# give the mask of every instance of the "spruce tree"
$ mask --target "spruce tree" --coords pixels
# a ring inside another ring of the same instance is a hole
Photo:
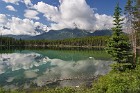
[[[113,19],[114,25],[114,27],[112,29],[113,33],[109,40],[108,40],[106,48],[107,52],[113,57],[114,61],[116,61],[118,63],[130,63],[130,59],[132,55],[131,54],[131,46],[128,39],[127,39],[122,31],[122,26],[123,22],[122,24],[123,19],[121,17],[121,7],[120,9],[119,4],[117,4],[115,8],[114,17],[113,15],[114,21]]]

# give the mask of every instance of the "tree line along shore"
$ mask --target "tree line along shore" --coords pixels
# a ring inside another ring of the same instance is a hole
[[[75,48],[81,47],[86,48],[92,48],[96,47],[94,48],[98,47],[103,48],[105,47],[110,36],[96,36],[86,37],[76,38],[72,38],[61,40],[27,40],[17,39],[9,37],[5,37],[1,36],[0,39],[0,46],[4,46],[6,47],[11,46],[15,46],[24,47],[22,46],[31,47],[55,47],[66,48],[64,47],[72,48],[70,47]],[[137,46],[140,46],[140,42],[139,43],[140,40],[139,40],[137,41]],[[128,36],[126,35],[123,37],[128,38]]]

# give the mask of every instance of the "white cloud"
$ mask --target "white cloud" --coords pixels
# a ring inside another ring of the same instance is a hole
[[[23,0],[23,2],[24,2],[26,6],[32,6],[33,4],[32,5],[31,0]]]
[[[18,3],[22,0],[2,0],[7,3],[12,3],[18,5],[20,4]]]
[[[42,2],[38,2],[37,5],[34,5],[34,8],[38,11],[44,14],[44,15],[48,20],[53,21],[60,20],[59,17],[60,19],[60,14],[57,7],[52,6],[41,1]]]
[[[17,11],[13,6],[9,5],[5,7],[7,8],[7,9],[11,11]]]
[[[24,19],[22,20],[18,18],[14,17],[12,17],[12,18],[9,24],[8,24],[11,29],[12,32],[13,30],[15,34],[22,34],[20,33],[25,34],[29,34],[33,35],[35,32],[33,25],[33,21],[32,21],[28,19]]]
[[[33,10],[25,10],[25,14],[24,15],[26,18],[39,20],[39,17],[36,16],[39,14],[37,11]]]
[[[6,24],[8,20],[6,15],[4,14],[0,14],[0,25]]]
[[[33,20],[27,19],[21,19],[17,17],[13,17],[9,19],[8,19],[6,15],[2,14],[0,14],[0,32],[4,35],[8,34],[19,35],[37,35],[41,33],[42,32],[37,32],[36,29],[37,26],[39,30],[40,28],[42,31],[46,31],[47,27],[48,26],[41,24],[43,23],[35,22],[31,21]]]
[[[113,17],[112,16],[108,16],[104,14],[102,15],[100,15],[96,13],[95,16],[97,21],[96,22],[96,26],[95,24],[96,29],[100,29],[98,30],[105,29],[111,29],[109,28],[113,27],[113,23],[112,25],[113,21]]]
[[[31,0],[1,0],[7,3],[10,3],[14,4],[19,5],[20,2],[23,3],[28,7],[29,6],[33,6],[33,3],[32,5]]]
[[[48,20],[54,22],[51,25],[50,29],[56,29],[71,28],[75,28],[75,26],[76,26],[81,29],[92,30],[103,29],[107,29],[112,27],[112,22],[113,18],[110,16],[104,15],[106,14],[100,15],[94,12],[94,10],[88,5],[87,4],[85,0],[59,0],[60,4],[60,6],[56,7],[45,3],[41,1],[34,5],[34,8],[38,11],[44,14],[44,15],[47,19]],[[100,23],[101,22],[103,23]]]

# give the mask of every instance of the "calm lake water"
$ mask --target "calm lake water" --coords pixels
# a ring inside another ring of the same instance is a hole
[[[46,86],[58,86],[62,87],[67,86],[78,86],[82,85],[87,84],[93,81],[92,77],[99,75],[103,75],[107,73],[110,69],[109,65],[112,63],[110,57],[105,51],[101,50],[85,50],[81,51],[75,50],[51,50],[44,49],[40,50],[24,50],[20,51],[16,50],[8,52],[3,50],[0,54],[0,86],[7,88],[13,89],[20,88],[41,87]],[[65,80],[67,79],[73,79],[71,80]]]

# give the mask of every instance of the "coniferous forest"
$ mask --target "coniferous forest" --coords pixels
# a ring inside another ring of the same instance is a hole
[[[88,47],[86,48],[90,47],[88,48],[97,47],[105,47],[107,43],[107,41],[110,36],[93,36],[89,37],[73,38],[61,40],[28,40],[16,39],[9,37],[2,37],[1,35],[0,40],[0,46],[18,46],[33,47],[51,47],[49,46],[54,47],[86,47],[84,48]],[[128,36],[124,35],[126,36],[123,37],[128,39]]]

